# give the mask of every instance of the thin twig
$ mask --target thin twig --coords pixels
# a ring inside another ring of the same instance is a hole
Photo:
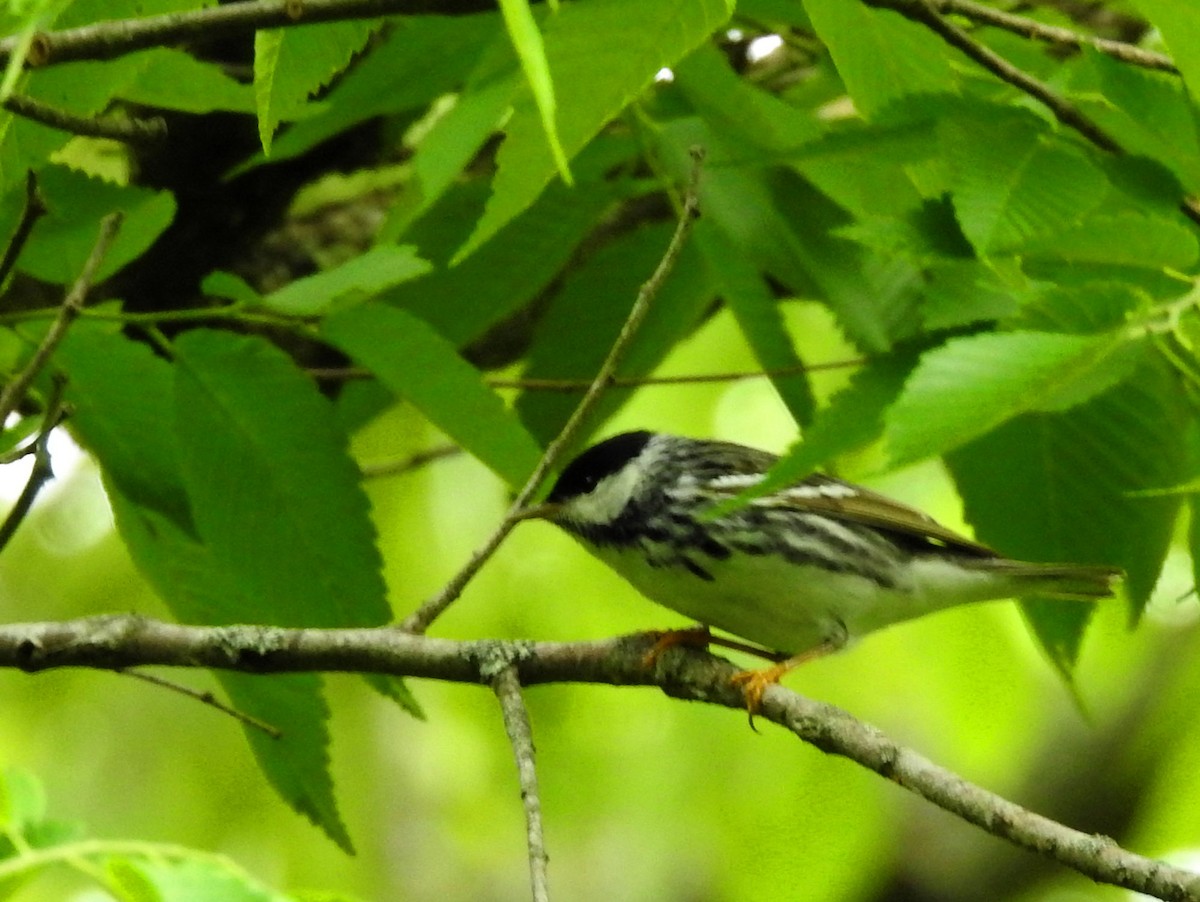
[[[54,477],[48,445],[50,436],[57,424],[62,410],[62,398],[66,380],[56,377],[47,403],[38,435],[32,446],[34,462],[25,486],[0,526],[0,553],[5,549],[32,508],[33,504],[44,485]]]
[[[302,629],[239,625],[197,628],[133,615],[113,615],[68,621],[0,625],[0,666],[32,671],[69,666],[114,669],[149,665],[216,668],[252,673],[315,672],[379,673],[466,683],[490,682],[479,661],[507,657],[523,686],[560,682],[657,686],[672,697],[744,711],[744,696],[730,680],[737,667],[705,652],[681,647],[662,654],[652,668],[643,663],[655,639],[642,635],[593,642],[543,643],[433,639],[386,628]],[[1052,859],[1092,879],[1175,902],[1200,902],[1200,874],[1132,853],[1108,838],[1075,830],[1019,806],[934,763],[835,706],[817,702],[777,685],[767,688],[760,717],[780,725],[822,751],[854,761],[962,819],[1018,847]]]
[[[549,902],[548,871],[548,857],[545,846],[540,797],[532,732],[528,711],[523,699],[517,667],[511,664],[499,670],[491,681],[491,687],[499,701],[505,728],[515,757],[527,829],[527,841],[532,897],[535,902]]]
[[[259,730],[274,739],[281,739],[283,734],[280,729],[258,718],[240,711],[220,701],[209,691],[197,690],[143,671],[123,668],[113,671],[121,675],[128,676],[183,695],[217,710],[252,728]]]
[[[0,103],[0,107],[10,112],[49,127],[81,136],[105,138],[132,144],[139,144],[160,140],[166,136],[167,128],[165,120],[157,116],[148,118],[86,117],[73,114],[22,95],[11,94]]]
[[[923,25],[997,77],[1044,104],[1062,124],[1075,130],[1096,146],[1111,153],[1120,153],[1121,149],[1117,142],[1072,104],[1058,95],[1042,82],[1024,72],[990,49],[972,38],[969,34],[940,15],[935,5],[936,0],[862,0],[869,6],[891,9]]]
[[[38,189],[36,173],[31,169],[27,171],[25,185],[25,200],[21,217],[0,263],[0,287],[6,282],[29,237],[37,220],[47,212],[47,207]]]
[[[248,34],[258,29],[302,25],[328,21],[378,17],[392,14],[434,11],[435,4],[424,0],[247,0],[240,2],[181,12],[162,14],[135,19],[111,20],[74,28],[34,34],[25,63],[32,67],[82,60],[105,60],[150,47],[173,45],[200,38],[210,39],[233,34]],[[19,46],[18,37],[0,40],[0,65],[6,64]]]
[[[78,277],[67,294],[45,337],[24,368],[0,393],[0,424],[4,423],[21,402],[32,382],[45,366],[72,323],[78,316],[103,258],[119,230],[123,214],[118,212],[107,215],[101,223],[97,239]]]
[[[426,601],[400,624],[401,630],[422,634],[442,612],[457,599],[465,587],[517,524],[530,515],[528,505],[548,473],[571,443],[611,382],[615,372],[642,323],[652,302],[675,265],[684,247],[698,209],[698,186],[703,152],[695,147],[689,182],[684,194],[682,208],[675,231],[661,260],[649,279],[642,285],[630,312],[591,384],[556,437],[550,442],[534,470],[494,532],[472,555],[465,566],[451,579],[439,593]]]
[[[996,27],[1034,40],[1077,49],[1087,46],[1123,62],[1145,68],[1179,74],[1179,69],[1171,58],[1127,43],[1079,33],[1066,28],[1051,25],[968,0],[932,0],[936,9],[942,13],[957,14],[976,22]]]
[[[756,370],[661,376],[613,376],[609,381],[610,388],[631,388],[731,382],[754,379],[773,378],[819,371],[859,367],[869,362],[868,358],[850,358],[841,360]],[[510,378],[484,376],[485,383],[493,388],[572,393],[585,392],[593,383],[593,379],[521,377]],[[346,367],[310,367],[305,372],[313,378],[342,381],[373,378],[374,374],[368,368],[350,366]]]
[[[361,465],[360,470],[363,478],[375,478],[400,475],[421,467],[429,463],[463,453],[462,449],[455,445],[445,445],[418,452],[400,460],[386,461]]]

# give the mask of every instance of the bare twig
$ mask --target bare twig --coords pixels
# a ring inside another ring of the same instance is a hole
[[[45,366],[66,333],[72,322],[78,317],[102,260],[116,235],[122,219],[122,214],[118,212],[107,216],[101,223],[97,239],[78,277],[67,294],[45,337],[24,368],[0,393],[0,424],[4,423],[21,402],[32,382]]]
[[[698,209],[698,183],[703,153],[698,149],[693,149],[693,164],[677,227],[660,262],[650,277],[642,286],[628,316],[593,381],[554,440],[550,442],[530,477],[519,492],[497,529],[473,554],[467,563],[438,594],[427,600],[400,624],[402,630],[421,634],[458,597],[469,582],[517,524],[530,515],[528,504],[547,475],[570,444],[610,384],[616,370],[645,318],[650,306],[681,254]]]
[[[535,751],[529,717],[522,695],[518,671],[515,665],[510,663],[497,671],[491,682],[491,687],[499,701],[506,730],[515,757],[527,829],[527,842],[533,902],[550,902],[547,872],[548,858],[545,846],[540,797],[535,760]]]
[[[1058,95],[1042,82],[1024,72],[990,49],[972,38],[969,34],[940,15],[935,5],[936,0],[862,0],[869,6],[891,9],[927,27],[949,44],[999,78],[1045,105],[1062,124],[1075,130],[1096,146],[1108,152],[1119,153],[1121,149],[1117,142],[1073,105]]]
[[[37,179],[32,169],[26,172],[24,207],[17,227],[0,263],[0,287],[6,282],[29,237],[37,220],[47,212],[47,207],[38,190]]]
[[[0,103],[5,110],[46,126],[81,136],[107,138],[128,143],[144,143],[163,139],[166,134],[166,121],[161,117],[155,116],[150,118],[84,117],[67,112],[22,95],[11,94]]]
[[[1179,70],[1171,58],[1127,43],[1079,33],[1066,28],[1050,25],[969,0],[931,0],[938,12],[959,15],[979,23],[992,26],[1032,39],[1065,47],[1080,48],[1087,46],[1126,63],[1146,68],[1178,74]]]
[[[369,673],[491,684],[479,662],[507,656],[522,686],[561,682],[658,686],[672,697],[727,707],[744,714],[744,696],[730,679],[738,668],[728,662],[696,649],[677,648],[660,655],[654,668],[643,663],[654,639],[644,636],[580,643],[463,642],[412,635],[393,629],[291,629],[257,626],[196,627],[171,624],[130,614],[59,622],[0,625],[0,666],[33,671],[68,666],[113,669],[150,665],[217,668],[256,673],[331,671]],[[1175,902],[1200,902],[1200,875],[1126,850],[1111,839],[1075,830],[1021,807],[937,765],[837,707],[811,700],[778,685],[767,688],[760,717],[780,725],[823,752],[852,760],[972,824],[1023,849],[1043,855],[1096,880]]]
[[[215,697],[212,692],[197,690],[143,671],[130,669],[119,669],[114,672],[140,680],[152,685],[172,691],[193,699],[231,717],[247,726],[259,730],[274,739],[282,738],[282,731],[269,723],[240,711],[225,704]]]
[[[406,473],[432,462],[460,454],[463,450],[455,445],[444,445],[416,453],[399,460],[378,462],[371,464],[364,464],[359,468],[364,478],[375,478],[399,475]]]
[[[258,29],[308,24],[327,21],[377,17],[394,14],[436,11],[432,0],[247,0],[240,2],[188,11],[150,16],[138,19],[114,20],[53,32],[40,32],[33,37],[25,64],[34,67],[73,61],[109,59],[149,47],[174,45],[192,39],[211,39],[232,34],[248,34]],[[6,64],[19,46],[18,37],[0,40],[0,65]]]
[[[57,424],[62,410],[62,396],[66,380],[56,378],[44,412],[38,435],[32,446],[34,462],[25,486],[0,526],[0,553],[5,549],[32,508],[33,504],[44,485],[54,477],[48,445],[50,436]]]
[[[868,358],[846,358],[848,359],[758,370],[660,376],[613,376],[609,381],[610,388],[631,388],[731,382],[753,379],[774,378],[811,372],[858,367],[868,362]],[[571,393],[585,392],[593,384],[594,379],[520,377],[510,378],[485,376],[484,381],[490,387],[494,388]],[[347,380],[374,378],[374,373],[363,367],[314,367],[306,369],[307,374],[316,379]]]

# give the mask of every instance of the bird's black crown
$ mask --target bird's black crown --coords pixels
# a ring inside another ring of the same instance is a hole
[[[619,471],[630,461],[638,456],[652,437],[653,433],[644,430],[620,434],[605,440],[585,450],[569,463],[559,477],[546,500],[555,503],[587,494],[603,479]]]

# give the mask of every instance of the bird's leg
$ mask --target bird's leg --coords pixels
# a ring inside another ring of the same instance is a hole
[[[670,648],[678,646],[703,649],[713,645],[754,655],[780,664],[790,658],[787,654],[770,650],[734,639],[712,634],[710,628],[702,623],[690,628],[659,631],[649,633],[655,640],[654,644],[643,660],[646,667],[653,667],[661,655]]]
[[[669,649],[678,646],[701,649],[705,649],[714,639],[708,627],[702,624],[684,629],[674,629],[648,632],[648,635],[654,638],[654,643],[643,659],[644,666],[651,668],[656,665],[659,657]]]
[[[778,683],[789,672],[807,662],[841,650],[846,646],[849,636],[845,625],[837,620],[835,632],[823,640],[817,645],[801,653],[776,662],[771,666],[765,668],[742,671],[733,675],[730,681],[741,687],[753,728],[753,716],[761,711],[762,698],[768,686]]]

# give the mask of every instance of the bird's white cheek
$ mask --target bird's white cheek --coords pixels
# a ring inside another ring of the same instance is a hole
[[[607,524],[617,519],[628,503],[634,492],[639,476],[638,470],[632,466],[626,468],[601,480],[592,492],[571,500],[567,505],[566,512],[569,519],[582,524]]]

